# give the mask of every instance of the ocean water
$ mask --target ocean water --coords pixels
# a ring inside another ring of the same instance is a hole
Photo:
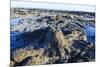
[[[95,27],[88,25],[86,25],[84,29],[85,33],[86,33],[87,39],[88,41],[93,43],[94,45],[95,43]]]
[[[95,36],[95,28],[93,26],[87,25],[86,25],[84,30],[86,34],[88,37]]]
[[[16,25],[20,23],[19,21],[24,18],[13,18],[14,19],[10,19],[10,25]],[[25,16],[25,20],[27,18],[28,19],[35,19],[40,18],[42,17],[38,17],[28,16],[26,17]]]
[[[19,20],[20,22],[21,18],[13,18],[15,19],[11,19],[10,22],[11,25],[15,25],[19,24]]]

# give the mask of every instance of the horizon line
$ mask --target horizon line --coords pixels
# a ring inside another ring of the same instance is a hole
[[[15,1],[17,0],[13,1],[15,0],[11,1],[11,8],[31,8],[44,9],[49,9],[60,10],[73,11],[80,11],[91,12],[95,12],[95,6],[91,5],[81,5],[75,4],[77,5],[73,4],[69,4],[55,3],[47,3],[43,2],[29,1]]]

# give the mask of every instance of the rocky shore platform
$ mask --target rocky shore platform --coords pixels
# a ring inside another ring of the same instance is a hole
[[[66,11],[54,10],[36,9],[23,9],[28,11],[21,12],[22,9],[20,8],[21,9],[16,8],[17,10],[12,15],[10,23],[11,23],[11,36],[10,34],[11,40],[11,54],[10,52],[11,60],[11,66],[26,66],[31,65],[50,64],[55,64],[68,63],[87,62],[91,62],[95,61],[95,13],[90,12]],[[13,12],[12,10],[15,10],[15,8],[11,8],[11,12]]]

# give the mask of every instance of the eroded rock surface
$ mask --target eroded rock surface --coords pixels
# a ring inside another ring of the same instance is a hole
[[[66,12],[57,13],[54,11],[55,12],[50,11],[52,12],[49,17],[48,12],[44,14],[44,13],[37,14],[31,17],[24,18],[20,19],[18,24],[12,25],[11,26],[11,66],[19,66],[43,64],[50,64],[67,63],[82,62],[95,61],[95,46],[94,42],[90,41],[88,37],[89,37],[86,32],[86,31],[90,30],[85,26],[88,25],[94,27],[95,27],[94,15],[87,13],[88,15],[83,14],[85,13],[80,13],[78,14],[77,12],[73,13],[73,12],[66,13]],[[94,37],[95,39],[95,35],[94,31],[90,31],[92,32],[91,37]]]

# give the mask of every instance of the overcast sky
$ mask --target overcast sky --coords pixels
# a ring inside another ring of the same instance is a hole
[[[26,8],[38,8],[51,9],[61,10],[65,10],[78,11],[82,11],[91,12],[95,12],[95,6],[91,5],[92,6],[88,5],[76,5],[68,4],[64,4],[50,3],[36,2],[20,1],[11,1],[11,7],[15,7]]]

